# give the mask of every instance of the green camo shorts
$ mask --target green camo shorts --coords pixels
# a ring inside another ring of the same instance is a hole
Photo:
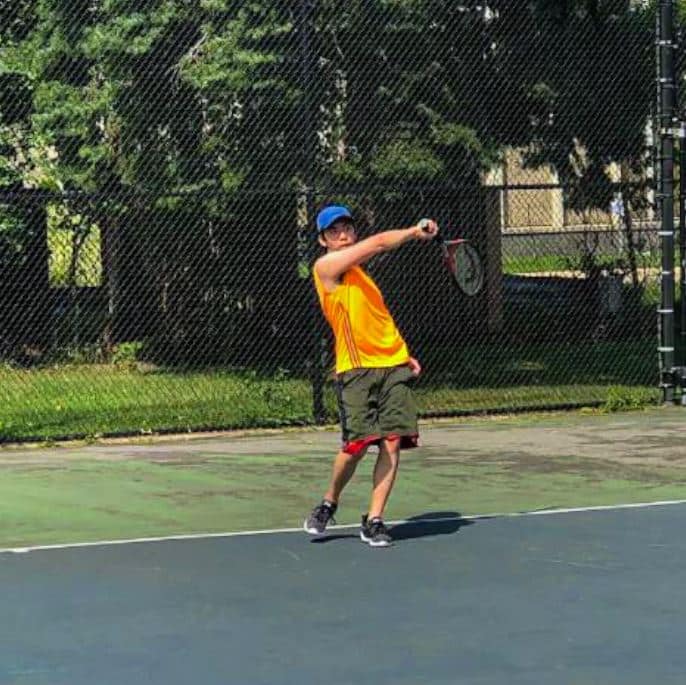
[[[416,447],[418,441],[417,406],[412,387],[415,377],[407,365],[386,368],[368,368],[354,369],[337,375],[336,386],[342,432],[343,451],[355,455],[370,445],[380,443],[383,438],[401,438],[401,448]]]

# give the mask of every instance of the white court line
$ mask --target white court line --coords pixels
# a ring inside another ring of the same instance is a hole
[[[166,536],[96,541],[8,548],[0,548],[0,554],[19,554],[37,551],[57,550],[79,548],[98,547],[144,543],[252,536],[287,533],[304,533],[302,526],[300,527],[214,533],[181,534]],[[519,512],[466,515],[457,517],[447,517],[389,521],[387,525],[394,526],[402,524],[422,525],[445,522],[497,518],[509,518],[535,516],[543,516],[575,513],[647,508],[686,504],[686,499],[636,503],[538,510]],[[359,523],[330,526],[326,531],[350,529],[358,527]]]

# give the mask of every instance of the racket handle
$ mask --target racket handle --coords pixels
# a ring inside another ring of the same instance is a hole
[[[423,218],[417,223],[424,233],[429,233],[430,228],[431,220],[427,218]],[[432,237],[434,241],[438,236],[438,230]]]

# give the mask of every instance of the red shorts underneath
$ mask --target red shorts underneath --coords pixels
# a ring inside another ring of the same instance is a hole
[[[400,436],[389,435],[384,437],[374,436],[347,442],[342,445],[342,450],[351,456],[355,456],[370,446],[375,445],[379,446],[382,440],[400,440],[400,449],[409,449],[418,447],[419,439],[418,433],[414,435]]]

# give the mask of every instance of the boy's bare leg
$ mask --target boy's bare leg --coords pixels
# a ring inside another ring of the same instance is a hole
[[[358,464],[367,450],[363,450],[355,456],[342,451],[338,453],[334,461],[333,470],[330,485],[324,497],[325,500],[337,504],[343,490],[352,477]]]
[[[354,456],[341,450],[335,457],[330,485],[324,497],[323,501],[314,508],[304,523],[305,531],[313,535],[320,535],[324,533],[328,525],[332,520],[337,508],[339,498],[344,488],[354,473],[357,465],[367,450],[363,450]]]
[[[368,515],[370,520],[377,517],[382,519],[384,510],[394,484],[399,464],[400,446],[400,439],[382,439],[373,475],[373,488]]]

